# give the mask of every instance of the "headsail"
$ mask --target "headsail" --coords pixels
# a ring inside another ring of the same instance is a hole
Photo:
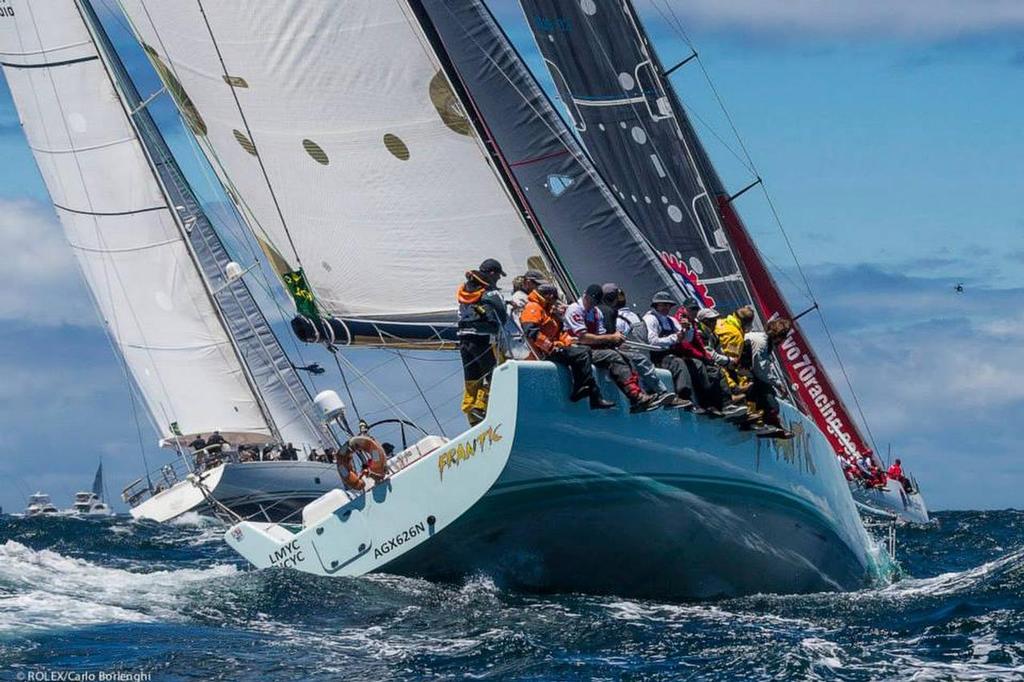
[[[103,469],[102,462],[100,462],[95,474],[94,480],[92,486],[92,492],[98,497],[102,499],[104,495],[103,482]]]
[[[225,327],[272,428],[280,441],[322,447],[334,444],[334,437],[321,421],[309,393],[242,277],[229,279],[226,273],[231,259],[224,244],[201,205],[98,19],[88,2],[82,5],[84,17],[91,28],[126,106],[132,111],[137,132],[179,220],[185,228],[184,232],[196,266],[204,277],[222,322]]]
[[[718,216],[716,196],[696,168],[695,151],[680,129],[685,123],[653,55],[640,28],[622,2],[577,3],[554,0],[523,0],[522,4],[541,51],[572,122],[599,169],[611,185],[620,203],[643,231],[681,287],[704,307],[718,306],[729,309],[750,303],[750,297]]]
[[[569,115],[599,169],[612,184],[624,206],[689,293],[705,307],[716,306],[727,310],[753,302],[762,320],[792,314],[742,224],[695,131],[675,93],[630,1],[568,2],[557,0],[521,0],[522,7]],[[851,455],[868,451],[867,445],[797,324],[779,357],[808,414],[826,434],[836,452]]]
[[[552,247],[559,264],[579,290],[591,283],[616,282],[627,291],[631,301],[644,306],[654,292],[676,287],[667,271],[659,266],[658,257],[636,225],[618,203],[483,2],[479,0],[417,0],[410,4],[422,6],[421,17],[436,33],[474,112],[484,121],[489,141],[505,168],[508,181],[518,189],[529,214]]]
[[[276,261],[302,273],[324,311],[351,322],[403,337],[434,334],[455,321],[452,275],[489,257],[498,258],[508,270],[521,270],[543,254],[501,182],[407,3],[355,0],[343,3],[284,0],[275,3],[168,0],[157,3],[123,0],[122,5],[138,36],[192,125],[192,130],[260,238],[277,252]]]
[[[166,177],[157,174],[153,157],[141,141],[124,108],[107,61],[91,35],[87,15],[94,19],[89,8],[72,0],[12,1],[0,27],[0,45],[4,70],[27,137],[62,224],[98,308],[144,400],[160,436],[168,440],[218,429],[234,442],[265,441],[273,437],[273,429],[254,391],[196,264],[175,211],[184,194],[169,196]],[[174,159],[159,159],[161,172],[168,173]]]

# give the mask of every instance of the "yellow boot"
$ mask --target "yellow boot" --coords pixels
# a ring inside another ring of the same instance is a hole
[[[481,382],[477,390],[471,411],[467,414],[471,425],[475,425],[481,422],[486,416],[489,397],[489,386],[486,382]]]
[[[473,410],[479,389],[482,382],[479,380],[466,380],[464,383],[464,393],[461,408],[462,412],[469,416]],[[470,422],[472,426],[473,422],[470,416]]]

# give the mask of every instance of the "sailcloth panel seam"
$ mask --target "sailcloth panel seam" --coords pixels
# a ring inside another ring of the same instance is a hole
[[[76,250],[104,254],[136,252],[176,244],[180,242],[176,238],[163,241],[138,246],[113,249],[108,249],[89,247],[69,242],[68,243],[71,248]]]
[[[137,138],[133,137],[123,138],[93,145],[82,147],[77,147],[62,149],[49,149],[37,147],[30,145],[29,146],[32,151],[49,154],[59,154],[80,153],[108,148],[122,144],[135,142]]]

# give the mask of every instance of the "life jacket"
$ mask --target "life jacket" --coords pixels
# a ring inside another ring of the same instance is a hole
[[[678,334],[679,328],[674,322],[672,318],[666,315],[662,315],[656,311],[652,310],[651,312],[654,316],[658,324],[658,336],[661,338]]]
[[[535,356],[542,359],[558,347],[564,347],[569,345],[574,341],[570,334],[564,331],[560,320],[550,314],[551,306],[546,299],[535,290],[529,294],[529,301],[520,316],[520,322]]]
[[[900,465],[894,463],[889,467],[888,472],[888,477],[896,479],[902,479],[903,473]]]
[[[501,299],[497,292],[477,271],[468,271],[466,275],[466,282],[457,288],[456,298],[459,305],[458,336],[475,335],[490,336],[498,333],[504,317],[497,312],[495,299]],[[500,303],[504,312],[504,301]]]
[[[717,322],[714,330],[719,340],[721,352],[734,358],[739,358],[743,348],[744,334],[741,323],[738,317],[733,313],[723,318],[719,318]]]

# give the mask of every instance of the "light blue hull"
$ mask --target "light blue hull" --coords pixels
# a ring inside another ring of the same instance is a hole
[[[880,573],[874,545],[864,529],[831,449],[815,426],[788,406],[783,417],[799,435],[790,441],[764,440],[729,423],[681,411],[659,411],[631,416],[621,403],[617,410],[592,413],[584,403],[573,405],[562,399],[569,391],[567,375],[546,363],[520,364],[515,438],[509,460],[496,484],[472,509],[432,539],[386,565],[387,572],[453,579],[482,572],[511,587],[684,599],[768,592],[793,593],[863,587]],[[606,397],[617,395],[613,387],[605,387]]]

